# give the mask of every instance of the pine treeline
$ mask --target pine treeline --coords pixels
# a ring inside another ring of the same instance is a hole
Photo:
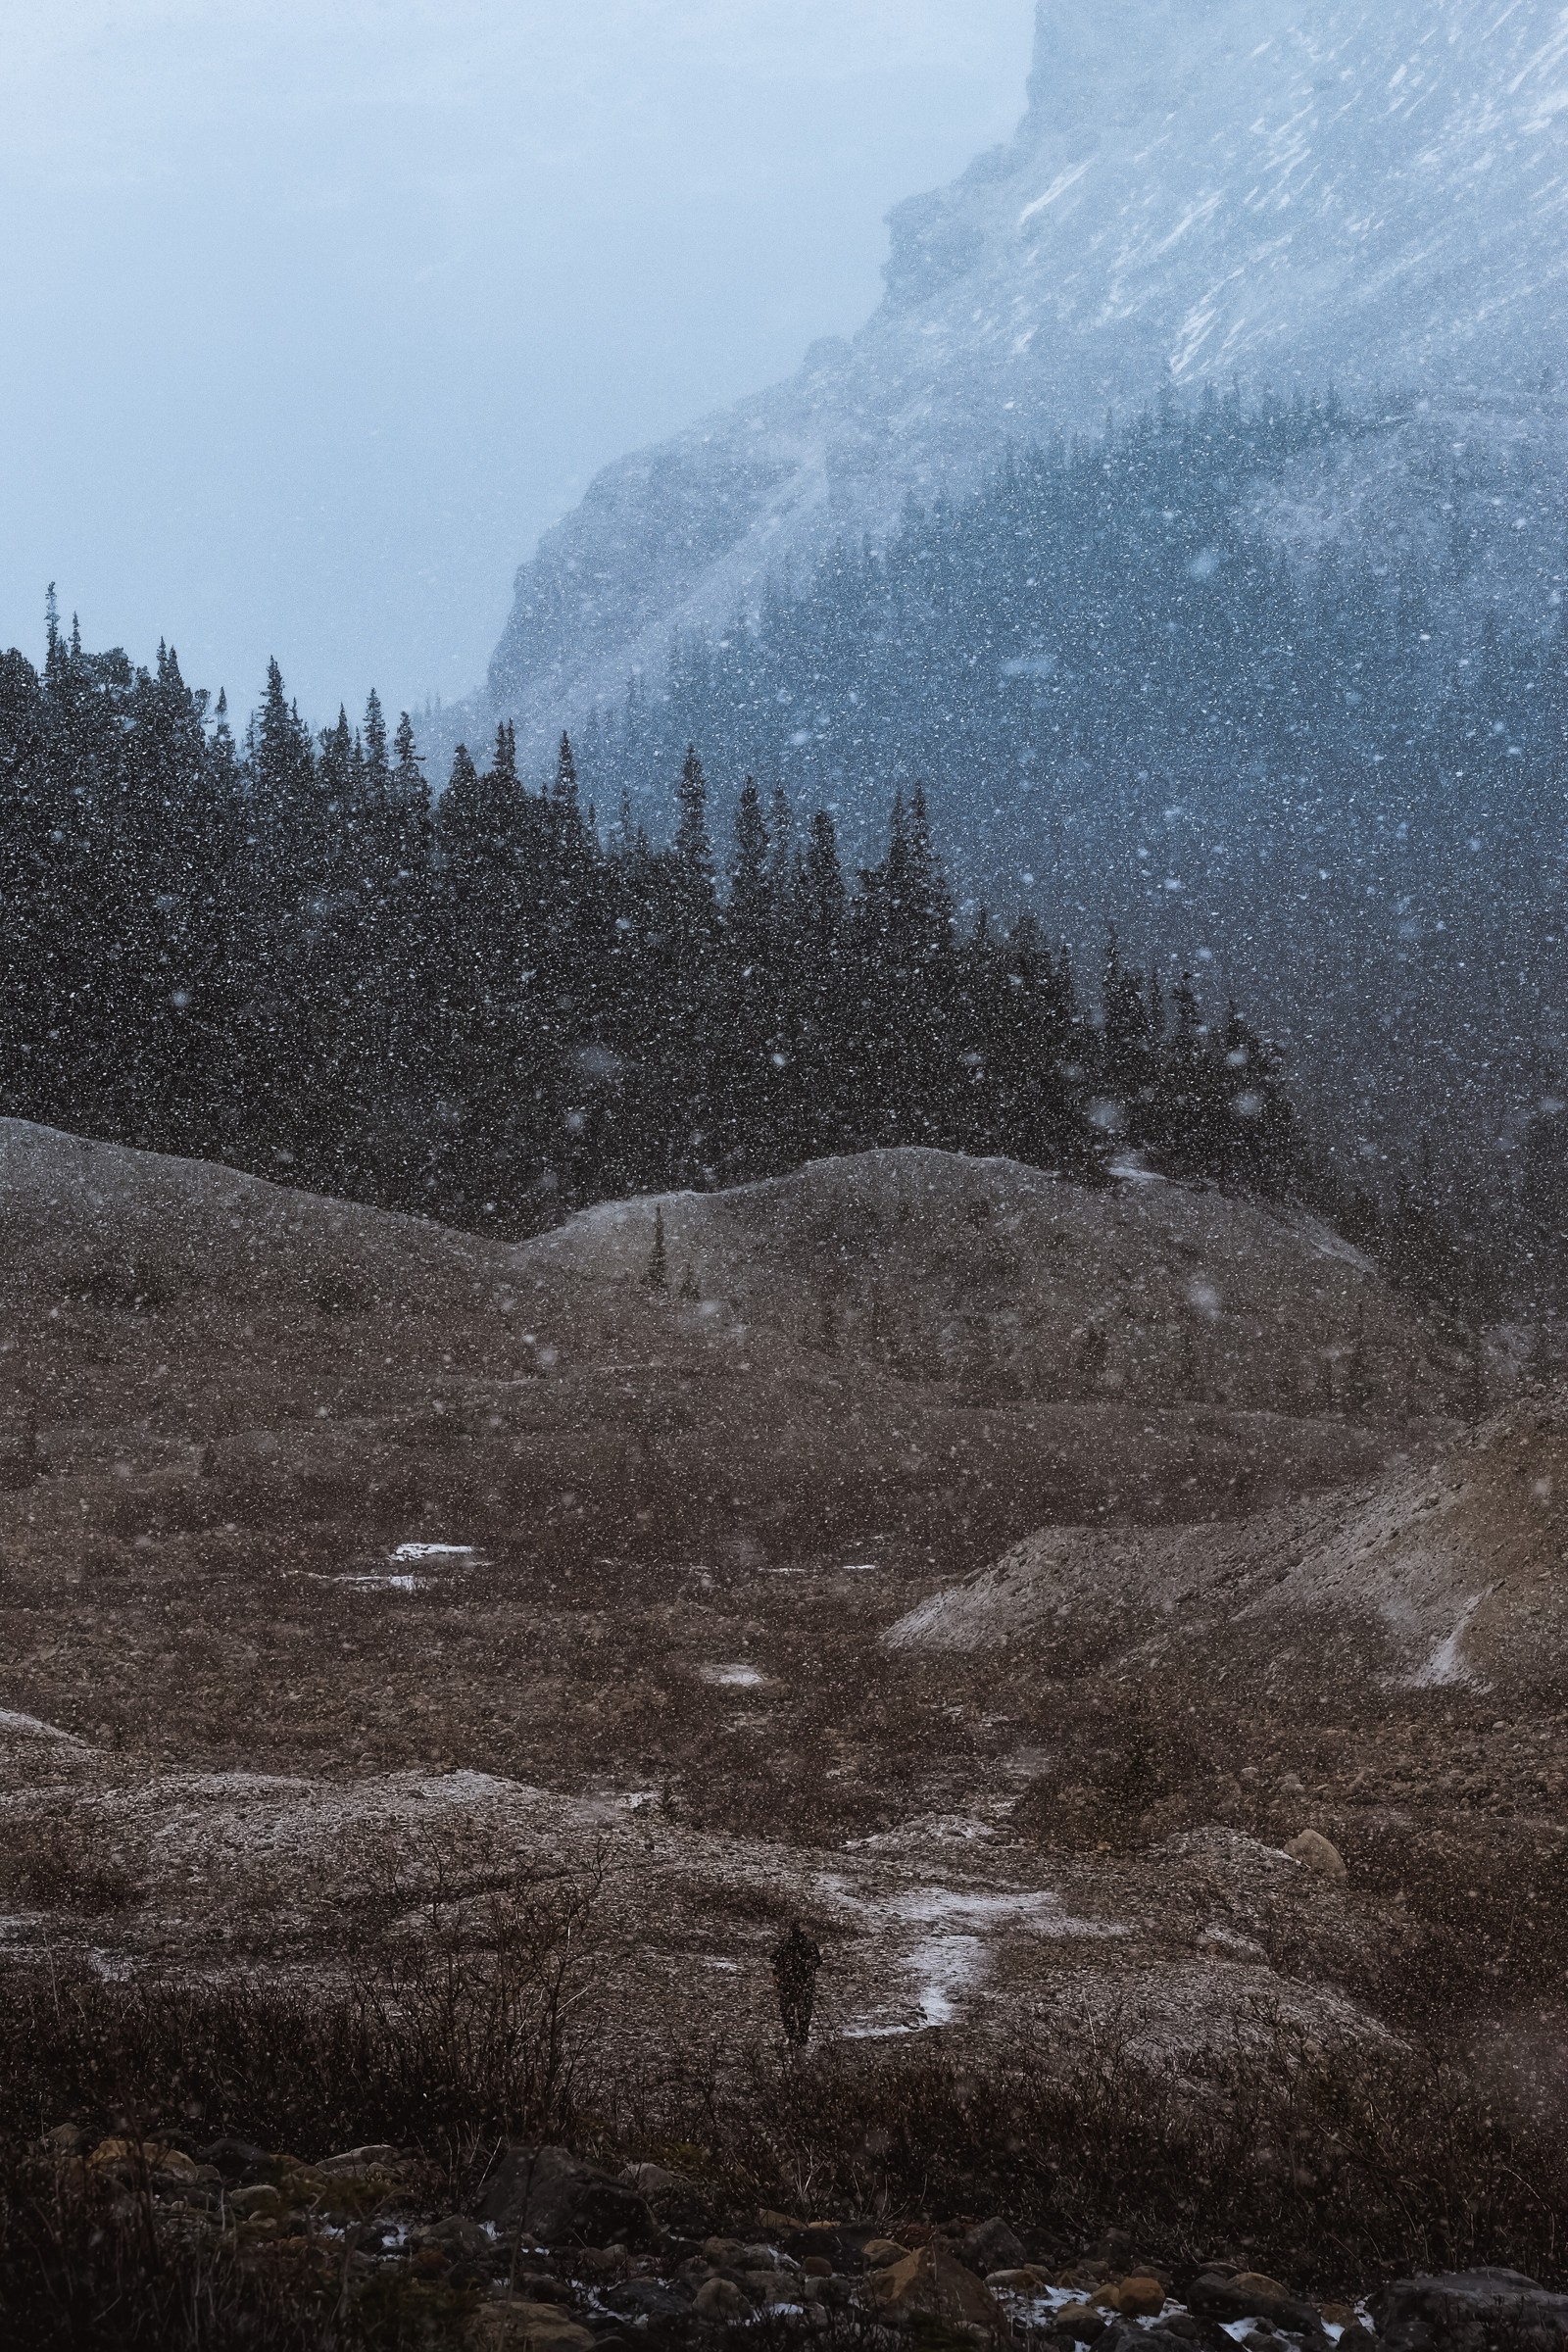
[[[895,805],[885,855],[847,876],[827,810],[798,832],[783,795],[741,790],[727,860],[714,848],[703,763],[689,749],[680,771],[673,841],[658,848],[626,816],[603,838],[565,739],[546,789],[527,789],[505,725],[483,770],[460,748],[445,793],[433,799],[406,715],[391,738],[377,702],[312,740],[274,665],[242,744],[163,648],[152,673],[63,637],[52,619],[42,676],[17,652],[0,657],[0,1109],[147,1149],[220,1158],[284,1181],[478,1227],[526,1231],[556,1207],[648,1190],[746,1181],[826,1153],[905,1143],[1008,1154],[1096,1182],[1119,1140],[1179,1174],[1278,1192],[1293,1166],[1293,1120],[1272,1056],[1237,1014],[1209,1028],[1186,981],[1167,998],[1108,956],[1102,1007],[1085,1010],[1067,963],[1025,918],[1004,937],[984,918],[961,930],[934,850],[922,793]]]
[[[1561,533],[1559,487],[1489,432],[1387,452],[1389,417],[1348,414],[1337,404],[1206,398],[1116,426],[1103,440],[1019,452],[970,496],[910,509],[885,547],[840,546],[807,579],[773,584],[753,615],[679,639],[659,681],[642,677],[581,729],[583,775],[603,801],[667,771],[688,738],[702,743],[717,773],[779,775],[797,806],[836,803],[846,840],[858,845],[882,822],[862,780],[930,777],[966,892],[1027,905],[1037,875],[1045,913],[1083,959],[1107,909],[1181,963],[1206,943],[1223,954],[1225,978],[1286,1045],[1313,1121],[1353,1158],[1364,1140],[1402,1159],[1423,1123],[1440,1122],[1444,1155],[1491,1187],[1499,1171],[1478,1165],[1512,1106],[1545,1091],[1540,1041],[1557,1039],[1568,965],[1568,872],[1562,813],[1568,771],[1568,608],[1554,555]],[[1397,529],[1381,517],[1382,466],[1397,480]],[[1346,484],[1372,481],[1364,529]]]

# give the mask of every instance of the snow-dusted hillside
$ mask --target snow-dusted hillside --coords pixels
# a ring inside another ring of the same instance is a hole
[[[1558,387],[1568,253],[1568,6],[1545,0],[1042,0],[1028,111],[1013,145],[979,158],[955,185],[898,208],[884,303],[855,340],[815,346],[799,376],[607,470],[519,573],[514,608],[491,668],[492,699],[531,730],[546,728],[662,656],[674,622],[725,620],[781,564],[802,565],[839,533],[884,530],[908,497],[972,480],[1010,441],[1096,428],[1109,412],[1207,383],[1320,389],[1394,403],[1428,465],[1433,441],[1494,437],[1546,462],[1568,442],[1568,404]],[[1321,514],[1281,516],[1286,534],[1336,527],[1351,514],[1402,533],[1412,521],[1387,494],[1392,453],[1384,441],[1371,504],[1342,472]],[[1535,577],[1557,566],[1561,550],[1530,550]]]

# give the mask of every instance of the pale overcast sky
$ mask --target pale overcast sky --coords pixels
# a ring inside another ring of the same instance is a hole
[[[462,694],[478,680],[506,612],[514,567],[602,463],[793,368],[814,336],[858,327],[878,296],[885,210],[1010,133],[1023,106],[1034,0],[0,0],[0,640],[37,654],[48,579],[93,645],[122,642],[140,660],[168,635],[189,675],[251,707],[270,652],[317,722],[377,683],[392,706]]]

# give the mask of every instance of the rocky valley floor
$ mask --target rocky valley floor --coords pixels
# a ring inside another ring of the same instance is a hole
[[[1165,2291],[1271,2266],[1335,2308],[1402,2263],[1551,2255],[1538,2229],[1505,2245],[1506,2163],[1560,2121],[1565,2066],[1563,1407],[1496,1366],[1485,1420],[1465,1336],[1414,1311],[1345,1243],[1303,1215],[1143,1181],[1089,1195],[1013,1165],[905,1152],[820,1165],[770,1186],[596,1210],[514,1248],[13,1124],[1,1136],[0,1952],[8,1999],[101,2000],[130,2034],[140,2001],[319,2003],[405,2026],[443,1968],[489,2004],[528,1952],[527,2034],[552,1969],[576,2077],[474,2122],[460,2159],[340,2098],[306,2148],[269,2139],[261,2075],[144,2064],[143,2114],[65,2042],[56,2090],[24,2069],[7,2129],[52,2132],[61,2209],[180,2200],[144,2149],[204,2170],[190,2229],[249,2264],[292,2237],[450,2298],[428,2323],[519,2343],[483,2312],[525,2303],[516,2248],[469,2237],[510,2139],[564,2118],[612,2172],[649,2160],[701,2186],[702,2220],[568,2278],[541,2299],[601,2335],[644,2324],[738,2326],[786,2301],[822,2327],[885,2325],[864,2249],[880,2232],[926,2268],[994,2215],[1017,2236],[1017,2262],[960,2266],[1017,2328],[1063,2332],[1057,2306],[1142,2261],[1160,2275],[1160,2308],[1083,2323],[1211,2331],[1247,2319]],[[286,2156],[313,2180],[356,2121],[387,2144],[362,2167],[379,2238],[349,2243],[323,2189],[268,2206]],[[793,1916],[824,1950],[811,2054],[783,2064],[767,1955]],[[1027,2144],[960,2180],[970,2113],[1005,2085],[1039,2106]],[[882,2106],[899,2082],[946,2140],[923,2192]],[[1494,2134],[1482,2196],[1445,2175],[1466,2099]],[[1118,2121],[1132,2099],[1168,2163],[1161,2188]],[[1186,2212],[1173,2174],[1201,2141],[1212,2193]],[[827,2272],[792,2268],[815,2220],[840,2230]],[[1388,2162],[1439,2182],[1400,2219]],[[1448,2070],[1423,2105],[1397,2078],[1431,2064]],[[253,2145],[244,2167],[201,2156],[226,2133]],[[649,2279],[640,2312],[599,2291]]]

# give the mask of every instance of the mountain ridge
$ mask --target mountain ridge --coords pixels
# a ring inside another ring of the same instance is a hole
[[[1216,384],[1399,398],[1417,434],[1503,432],[1555,453],[1568,437],[1555,386],[1568,250],[1559,126],[1568,108],[1568,12],[1553,0],[1370,7],[1325,0],[1112,0],[1090,16],[1063,0],[1041,0],[1027,110],[1014,140],[978,158],[956,181],[894,209],[884,301],[853,340],[816,343],[797,375],[607,468],[524,565],[482,700],[534,742],[662,663],[673,628],[717,627],[756,606],[770,576],[808,572],[837,539],[885,536],[910,500],[964,489],[1014,445],[1087,432],[1133,406]]]

